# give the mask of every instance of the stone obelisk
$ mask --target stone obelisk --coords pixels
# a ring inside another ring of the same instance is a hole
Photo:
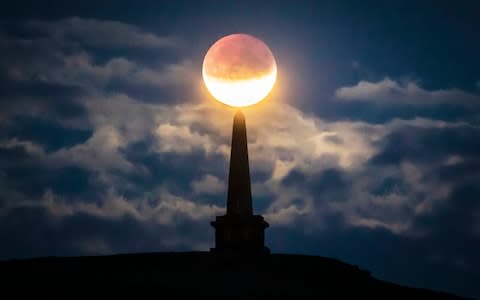
[[[239,109],[234,117],[231,148],[231,152],[228,185],[227,208],[226,214],[222,216],[217,216],[215,221],[210,222],[215,229],[215,248],[211,248],[212,252],[230,254],[268,254],[269,250],[264,244],[264,230],[269,226],[262,216],[253,214],[251,188],[248,154],[246,126],[244,114]]]

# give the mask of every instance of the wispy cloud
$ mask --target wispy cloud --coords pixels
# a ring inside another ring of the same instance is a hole
[[[436,105],[446,103],[465,106],[476,106],[480,105],[480,96],[478,95],[469,93],[459,89],[450,89],[428,90],[421,87],[415,82],[412,81],[400,82],[393,80],[387,77],[380,81],[376,82],[360,81],[356,85],[338,88],[335,92],[336,98],[342,101],[358,101],[395,104]]]
[[[35,199],[13,202],[8,206],[2,207],[0,211],[4,216],[11,210],[18,208],[38,207],[46,209],[54,218],[63,218],[73,216],[79,214],[84,214],[102,218],[116,220],[126,217],[130,217],[140,222],[151,222],[161,224],[171,224],[180,220],[177,218],[185,218],[193,220],[208,219],[224,212],[224,208],[214,205],[197,203],[172,194],[164,188],[159,188],[154,195],[150,195],[151,198],[136,198],[130,199],[118,194],[112,187],[99,203],[85,201],[85,199],[77,199],[74,201],[69,201],[72,199],[65,199],[50,190],[47,189],[40,200]]]
[[[96,47],[121,48],[125,47],[130,48],[168,48],[178,46],[179,42],[178,38],[168,37],[163,37],[153,33],[145,31],[134,25],[110,20],[88,19],[77,17],[73,17],[56,21],[31,21],[26,24],[27,28],[34,32],[39,32],[47,35],[59,41],[72,41],[84,45]]]

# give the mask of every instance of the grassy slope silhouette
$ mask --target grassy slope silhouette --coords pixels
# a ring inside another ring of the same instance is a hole
[[[274,254],[263,257],[238,257],[213,255],[207,252],[183,252],[181,253],[151,253],[80,257],[52,257],[5,261],[0,263],[0,280],[4,292],[17,297],[29,295],[59,299],[66,299],[79,296],[118,295],[138,298],[152,294],[161,299],[185,296],[199,298],[249,299],[277,297],[281,299],[317,298],[330,299],[356,298],[379,299],[463,299],[453,295],[422,289],[405,287],[376,279],[367,271],[334,259],[316,256]]]

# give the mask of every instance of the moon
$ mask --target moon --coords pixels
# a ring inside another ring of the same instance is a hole
[[[203,79],[208,90],[214,98],[221,102],[230,106],[237,107],[249,106],[258,103],[268,95],[272,89],[275,83],[277,75],[277,68],[275,59],[271,51],[265,43],[256,37],[246,34],[231,34],[218,40],[210,47],[205,56],[203,63],[202,71]]]

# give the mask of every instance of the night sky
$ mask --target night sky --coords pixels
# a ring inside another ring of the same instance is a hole
[[[356,1],[289,1],[236,1],[242,4],[202,1],[84,1],[16,1],[1,4],[0,22],[0,259],[42,256],[89,255],[138,252],[208,250],[214,243],[214,232],[208,223],[224,212],[233,110],[219,104],[208,94],[201,77],[202,60],[210,45],[224,35],[241,32],[261,38],[272,50],[278,66],[278,80],[272,93],[261,105],[245,110],[248,130],[250,163],[255,213],[263,214],[271,226],[266,232],[266,243],[273,252],[310,254],[333,257],[371,271],[378,278],[412,286],[430,288],[480,299],[480,6],[477,1]]]

